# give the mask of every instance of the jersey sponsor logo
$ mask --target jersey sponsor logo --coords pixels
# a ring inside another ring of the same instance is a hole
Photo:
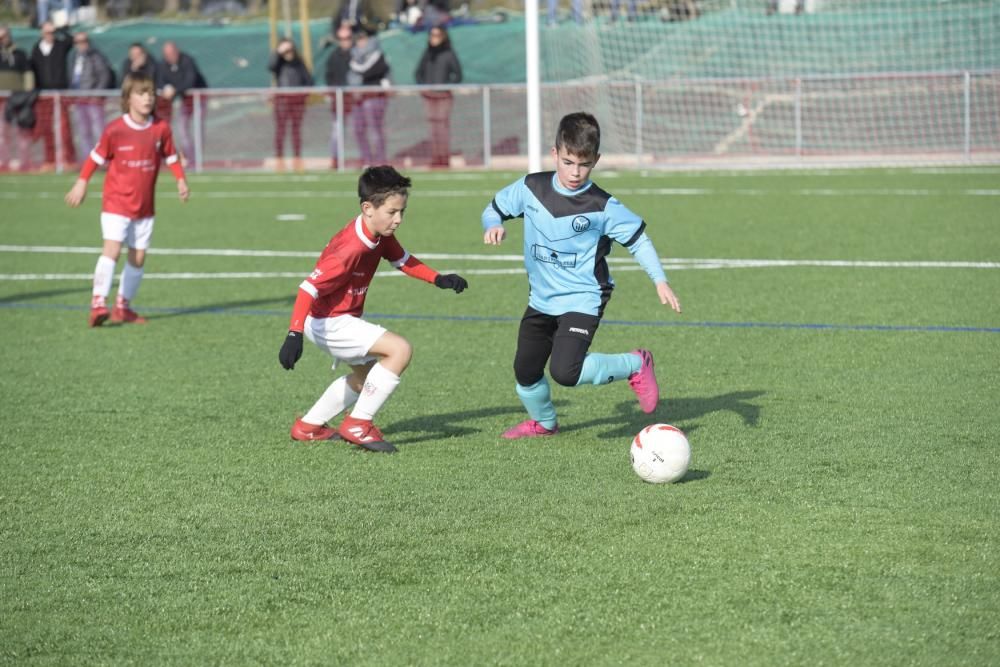
[[[577,263],[577,254],[570,252],[561,252],[543,245],[536,244],[532,246],[532,253],[535,260],[556,265],[563,268],[574,268]]]
[[[358,277],[364,277],[366,274],[364,272],[360,272],[354,271],[356,272],[352,272],[352,275]]]
[[[577,333],[589,336],[590,334],[589,330],[575,327],[571,327],[567,330],[571,333]]]
[[[122,145],[117,148],[118,152],[132,151],[136,148],[132,145]]]
[[[584,216],[576,216],[571,223],[573,229],[577,232],[583,232],[589,229],[591,223],[589,219]]]
[[[368,290],[368,286],[363,286],[361,287],[353,288],[349,288],[346,290],[346,294],[359,296],[365,294]]]

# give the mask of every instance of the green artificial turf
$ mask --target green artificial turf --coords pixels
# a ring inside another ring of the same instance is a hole
[[[310,345],[293,373],[276,361],[297,287],[326,242],[357,210],[354,175],[191,175],[192,201],[178,204],[169,173],[161,177],[154,239],[136,309],[150,318],[146,326],[85,327],[92,269],[100,246],[98,177],[84,206],[71,211],[60,202],[73,177],[0,177],[0,343],[0,662],[13,664],[534,665],[996,665],[1000,652],[1000,169],[986,169],[674,174],[595,173],[595,180],[645,218],[661,256],[680,259],[971,262],[988,266],[857,266],[666,267],[685,310],[679,317],[660,306],[648,278],[627,261],[611,265],[618,285],[593,349],[612,353],[646,346],[655,354],[663,397],[654,415],[641,414],[627,385],[552,389],[563,432],[543,441],[503,442],[498,433],[525,417],[513,389],[512,354],[528,285],[516,262],[486,258],[520,253],[520,220],[501,249],[483,247],[479,216],[494,192],[517,174],[417,174],[400,241],[434,267],[466,274],[471,288],[459,296],[404,277],[377,277],[368,296],[368,316],[411,340],[415,360],[376,422],[401,451],[395,457],[363,453],[341,443],[294,444],[287,430],[332,380],[328,357]],[[628,450],[632,435],[655,421],[684,428],[694,452],[687,477],[673,485],[646,485],[630,470]],[[168,254],[178,248],[302,251],[291,257]],[[181,272],[290,274],[240,279],[163,277]],[[56,252],[28,252],[23,246],[55,246]]]

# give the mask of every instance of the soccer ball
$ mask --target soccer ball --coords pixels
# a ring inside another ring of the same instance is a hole
[[[645,481],[652,483],[670,483],[681,479],[687,471],[690,460],[690,445],[683,431],[673,426],[665,424],[655,424],[646,427],[636,435],[631,444],[630,452],[631,464],[637,475]]]

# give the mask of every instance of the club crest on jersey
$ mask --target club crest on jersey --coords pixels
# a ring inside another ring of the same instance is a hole
[[[583,232],[589,229],[591,223],[590,223],[589,219],[584,216],[576,216],[571,223],[573,229],[577,232]]]

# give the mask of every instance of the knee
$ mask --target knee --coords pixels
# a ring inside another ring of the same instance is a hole
[[[552,378],[557,384],[568,387],[573,387],[578,384],[582,369],[582,363],[576,363],[570,364],[562,363],[558,363],[555,359],[550,365],[550,374]]]
[[[528,367],[515,361],[514,367],[515,377],[518,384],[524,387],[528,387],[533,385],[541,380],[545,370],[532,367]]]

